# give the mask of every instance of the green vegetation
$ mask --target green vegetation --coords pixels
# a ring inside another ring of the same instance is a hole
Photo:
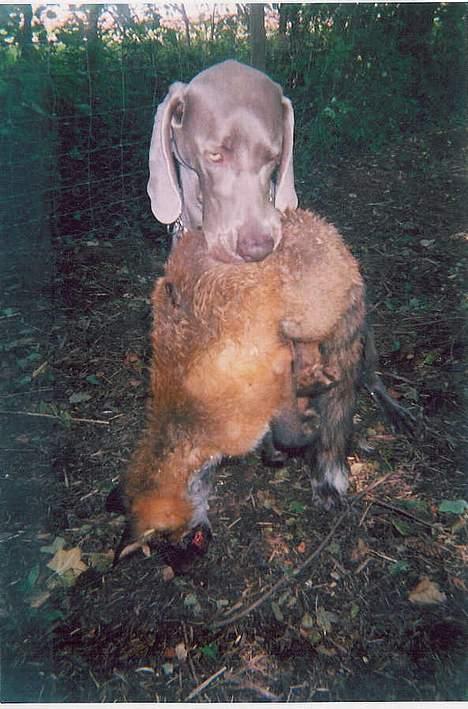
[[[142,165],[153,110],[173,80],[188,80],[202,68],[229,57],[249,61],[248,9],[239,5],[237,15],[226,17],[213,16],[202,20],[188,19],[175,4],[171,21],[164,23],[158,6],[146,6],[146,16],[136,16],[128,5],[78,5],[58,23],[53,6],[42,6],[32,15],[31,5],[5,5],[0,8],[0,98],[2,105],[1,137],[7,133],[16,113],[26,108],[51,118],[53,126],[59,126],[61,151],[65,150],[78,169],[91,150],[97,150],[111,174],[123,159]],[[299,154],[315,158],[332,150],[347,150],[370,146],[377,148],[400,133],[413,130],[428,122],[444,122],[458,118],[464,107],[464,24],[466,9],[465,3],[329,4],[276,4],[277,25],[268,24],[266,51],[266,71],[284,86],[296,109]],[[56,22],[52,33],[45,30]]]

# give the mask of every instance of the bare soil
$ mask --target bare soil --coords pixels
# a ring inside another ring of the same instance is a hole
[[[3,624],[1,701],[261,701],[458,700],[467,699],[466,510],[445,511],[441,502],[466,500],[463,359],[465,313],[461,299],[466,258],[462,250],[467,228],[466,185],[463,172],[465,140],[459,131],[433,132],[406,139],[376,155],[348,156],[298,170],[299,203],[333,220],[360,261],[366,278],[384,379],[393,396],[425,422],[422,440],[409,440],[390,431],[364,394],[357,413],[349,505],[328,513],[311,504],[310,471],[300,457],[279,468],[266,468],[258,453],[224,463],[218,470],[210,512],[215,536],[208,553],[187,574],[172,576],[160,555],[135,554],[111,569],[112,552],[122,531],[122,518],[105,513],[105,498],[126,466],[143,422],[149,355],[149,294],[154,280],[162,271],[170,242],[146,208],[120,221],[118,213],[102,217],[102,234],[65,239],[55,234],[52,276],[39,285],[7,259],[2,269],[0,403],[2,490],[0,505],[3,591],[0,597],[0,616]],[[64,567],[48,567],[62,544]],[[425,604],[415,591],[423,578],[429,593]],[[326,538],[323,548],[299,573],[295,572]],[[368,486],[387,475],[380,485],[356,498]]]

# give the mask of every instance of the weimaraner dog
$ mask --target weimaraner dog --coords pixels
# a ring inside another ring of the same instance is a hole
[[[294,112],[291,103],[283,94],[281,87],[260,71],[232,60],[228,60],[204,70],[187,84],[179,82],[172,84],[166,97],[157,109],[152,136],[149,159],[150,176],[148,188],[153,213],[160,222],[169,224],[179,220],[184,229],[203,229],[211,254],[215,259],[227,262],[258,261],[264,258],[275,249],[281,238],[280,212],[297,207],[297,198],[294,186],[293,153]]]

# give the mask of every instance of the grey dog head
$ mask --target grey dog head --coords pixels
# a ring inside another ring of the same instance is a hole
[[[293,154],[294,115],[291,102],[283,96],[281,87],[261,72],[237,62],[229,60],[201,72],[188,85],[178,82],[171,85],[167,96],[157,109],[152,136],[149,158],[150,177],[148,188],[153,213],[159,221],[169,224],[181,218],[186,229],[202,229],[213,257],[226,262],[261,260],[275,249],[281,238],[280,212],[297,207],[297,198],[294,186]]]

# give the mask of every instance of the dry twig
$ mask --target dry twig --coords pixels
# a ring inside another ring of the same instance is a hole
[[[232,674],[226,675],[225,680],[233,685],[240,690],[249,690],[261,696],[264,700],[280,702],[281,701],[281,697],[274,694],[268,689],[248,680],[243,680],[233,676]]]
[[[187,697],[184,701],[188,701],[190,700],[199,694],[213,681],[219,676],[227,670],[227,666],[223,666],[222,668],[209,677],[192,691]]]
[[[439,523],[432,523],[422,519],[415,515],[392,504],[378,499],[373,497],[368,498],[372,503],[388,509],[408,518],[420,524],[430,528],[442,530],[444,526]]]
[[[182,621],[182,626],[184,638],[185,646],[187,650],[187,658],[191,674],[197,685],[199,682],[198,676],[195,669],[193,661],[191,657],[189,649],[190,647],[187,634],[186,626],[184,621]]]
[[[36,417],[49,418],[61,421],[61,417],[59,415],[36,412],[18,411],[13,411],[1,410],[0,415],[20,415]],[[75,422],[80,423],[89,423],[101,425],[109,425],[109,421],[95,419],[72,417],[67,417],[67,421]]]

